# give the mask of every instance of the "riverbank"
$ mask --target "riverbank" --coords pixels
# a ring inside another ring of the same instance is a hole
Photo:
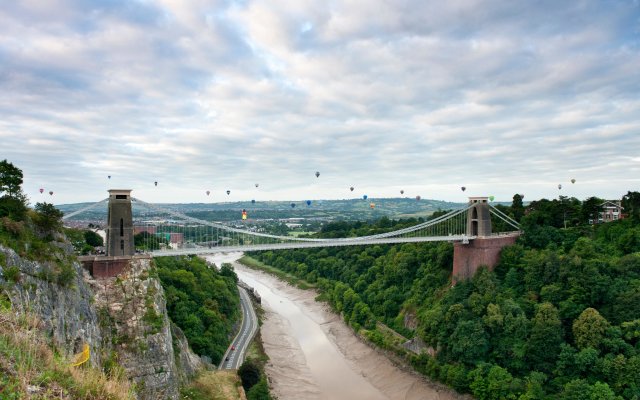
[[[370,386],[355,393],[347,393],[352,385],[351,381],[338,381],[337,390],[327,394],[327,386],[321,381],[327,377],[318,376],[308,356],[310,353],[304,349],[305,343],[301,343],[292,333],[291,321],[268,306],[264,306],[266,312],[262,332],[262,336],[265,350],[270,359],[266,366],[266,370],[273,392],[280,400],[305,398],[306,399],[369,399],[414,400],[423,399],[446,400],[469,399],[470,397],[458,394],[452,390],[439,384],[430,382],[423,376],[410,370],[408,366],[396,365],[378,350],[362,340],[345,324],[340,316],[332,312],[327,304],[314,301],[318,293],[314,290],[303,290],[292,286],[267,273],[246,267],[236,262],[234,267],[239,275],[249,275],[274,291],[295,303],[301,313],[315,323],[335,352],[333,357],[340,358],[354,374],[366,381],[363,387]]]

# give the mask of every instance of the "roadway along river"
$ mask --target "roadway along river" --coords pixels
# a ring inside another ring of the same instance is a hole
[[[414,373],[402,371],[380,354],[361,342],[339,317],[328,310],[326,305],[314,301],[315,292],[294,288],[267,274],[246,268],[235,262],[242,253],[232,253],[210,256],[206,259],[219,265],[224,262],[232,262],[239,278],[256,289],[262,298],[262,304],[267,314],[261,330],[264,347],[269,359],[266,370],[273,392],[281,400],[293,399],[352,400],[360,399],[373,400],[409,400],[428,399],[449,400],[465,398],[447,390],[431,386],[421,377]]]
[[[247,292],[244,288],[238,287],[240,296],[240,300],[242,312],[242,323],[238,333],[225,353],[218,369],[239,369],[243,362],[249,344],[258,328],[258,322],[257,317],[253,308],[251,300]]]

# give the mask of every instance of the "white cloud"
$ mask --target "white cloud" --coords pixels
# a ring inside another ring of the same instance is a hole
[[[531,198],[557,196],[556,184],[576,177],[573,195],[615,197],[639,187],[628,172],[638,170],[640,85],[637,21],[640,14],[637,4],[567,3],[548,2],[531,4],[482,1],[423,2],[351,1],[322,2],[173,0],[93,3],[59,0],[55,2],[19,2],[0,10],[0,158],[7,158],[25,171],[25,190],[31,195],[42,185],[54,187],[58,203],[101,199],[108,185],[128,186],[157,201],[202,201],[191,196],[205,188],[231,188],[235,196],[257,197],[254,182],[261,182],[259,195],[266,199],[345,197],[351,184],[380,196],[396,196],[400,187],[427,197],[461,200],[463,183],[475,194],[489,193],[506,200],[519,191]]]

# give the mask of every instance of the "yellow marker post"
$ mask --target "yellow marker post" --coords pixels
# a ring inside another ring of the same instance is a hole
[[[81,365],[88,361],[90,357],[90,349],[88,344],[84,344],[83,351],[75,356],[75,362],[71,364],[72,367],[76,367]]]

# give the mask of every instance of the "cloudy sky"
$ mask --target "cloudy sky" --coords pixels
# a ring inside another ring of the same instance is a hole
[[[8,159],[25,172],[24,190],[34,204],[54,192],[48,201],[67,203],[103,199],[108,188],[132,188],[136,197],[153,202],[195,202],[258,199],[323,199],[361,196],[386,197],[405,195],[460,201],[467,195],[495,195],[498,200],[509,200],[515,192],[525,194],[525,200],[558,196],[557,184],[563,184],[562,194],[584,198],[591,195],[617,199],[630,190],[640,190],[640,1],[575,1],[275,0],[262,1],[152,0],[4,0],[0,9],[0,159]]]

